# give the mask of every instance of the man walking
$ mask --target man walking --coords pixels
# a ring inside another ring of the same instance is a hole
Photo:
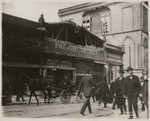
[[[148,81],[149,83],[148,78],[148,74],[146,71],[144,74],[143,72],[143,77],[144,81],[143,86],[141,91],[142,95],[143,103],[142,108],[144,105],[144,110],[146,105],[147,111],[147,117],[149,120],[149,106],[148,105],[149,101],[148,92],[149,94],[148,87]]]
[[[110,86],[110,94],[113,99],[113,102],[112,109],[115,110],[115,106],[117,105],[116,97],[114,96],[116,89],[115,81],[113,80],[112,79]]]
[[[139,99],[141,102],[142,108],[141,106],[141,111],[145,111],[144,96],[143,98],[143,96],[139,98]],[[144,85],[143,87],[144,81],[144,76],[142,76],[141,78],[140,76],[141,87],[141,91],[142,95],[143,95]]]
[[[109,88],[107,84],[107,78],[108,77],[104,76],[102,81],[101,79],[97,84],[98,91],[98,95],[100,98],[99,103],[98,101],[99,107],[102,101],[104,102],[104,107],[107,107],[107,98],[109,97],[107,97],[110,93]]]
[[[141,98],[142,94],[139,94],[141,90],[141,85],[138,77],[134,75],[133,74],[133,69],[132,67],[128,67],[127,70],[127,71],[129,74],[130,75],[125,78],[125,95],[127,96],[128,100],[129,115],[129,119],[133,119],[132,105],[133,107],[137,118],[139,118],[138,111],[138,106],[137,104],[138,100],[138,96],[140,96]]]
[[[82,90],[86,99],[80,111],[80,112],[84,117],[85,115],[84,113],[85,111],[88,106],[89,113],[92,113],[90,101],[90,97],[92,96],[92,89],[94,86],[97,90],[96,84],[94,83],[93,76],[89,74],[88,70],[87,73],[84,77],[83,76],[79,85],[79,89],[78,94],[79,95],[81,91]]]
[[[116,90],[114,95],[115,95],[117,102],[118,105],[121,112],[120,114],[121,116],[124,112],[124,110],[126,115],[126,103],[125,105],[126,101],[126,100],[124,96],[123,96],[125,89],[125,83],[123,75],[124,74],[123,70],[120,70],[119,73],[119,78],[117,78],[115,82],[116,84],[115,83],[116,87]]]

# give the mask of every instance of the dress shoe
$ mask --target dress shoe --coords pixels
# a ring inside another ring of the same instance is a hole
[[[122,112],[118,115],[123,115],[123,112]]]
[[[145,111],[145,109],[141,109],[141,111]]]
[[[18,99],[16,99],[16,102],[20,102],[20,100]]]
[[[83,116],[87,116],[83,113],[79,113]]]
[[[133,116],[129,116],[128,120],[129,119],[133,119]]]
[[[101,102],[98,103],[99,107],[100,107]]]
[[[139,118],[139,116],[140,115],[136,114],[136,118]]]

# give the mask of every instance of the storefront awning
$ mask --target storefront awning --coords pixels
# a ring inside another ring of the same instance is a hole
[[[120,66],[124,66],[123,65],[122,63],[112,62],[108,61],[106,62],[112,65]]]
[[[42,66],[44,67],[53,69],[57,69],[68,70],[77,70],[75,68],[71,67],[65,67],[57,66],[53,66],[45,65],[47,66]]]
[[[32,64],[18,63],[13,63],[7,62],[3,62],[2,64],[3,66],[12,67],[20,67],[33,68],[42,68],[43,66],[42,65]]]
[[[106,62],[102,61],[94,61],[94,63],[100,64],[104,64],[105,66]]]
[[[2,65],[8,67],[18,67],[31,68],[45,68],[43,67],[55,69],[70,70],[77,70],[75,68],[71,67],[66,67],[56,66],[42,65],[32,64],[18,63],[17,63],[3,62]]]

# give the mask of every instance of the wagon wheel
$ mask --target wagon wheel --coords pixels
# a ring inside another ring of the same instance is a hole
[[[71,100],[71,93],[66,90],[63,90],[60,95],[61,102],[64,104],[68,104]]]
[[[78,96],[77,94],[76,97],[76,101],[79,103],[83,103],[85,99],[83,95],[83,93],[82,93]]]

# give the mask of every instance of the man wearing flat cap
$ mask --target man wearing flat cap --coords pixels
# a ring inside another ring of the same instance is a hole
[[[125,80],[123,76],[124,72],[122,69],[119,71],[119,79],[118,77],[115,81],[116,88],[114,96],[116,97],[116,101],[119,108],[121,112],[120,114],[121,116],[124,112],[124,110],[126,115],[126,103],[125,105],[126,101],[126,100],[124,96],[122,96],[126,93],[124,92],[125,90]]]
[[[129,119],[133,119],[133,113],[132,106],[133,106],[135,113],[136,117],[139,118],[138,111],[138,106],[137,104],[139,95],[141,98],[142,94],[140,94],[141,89],[141,85],[138,77],[134,75],[133,74],[133,69],[132,67],[128,67],[127,70],[127,71],[129,74],[130,75],[125,78],[125,96],[127,96],[128,100],[129,117]]]

